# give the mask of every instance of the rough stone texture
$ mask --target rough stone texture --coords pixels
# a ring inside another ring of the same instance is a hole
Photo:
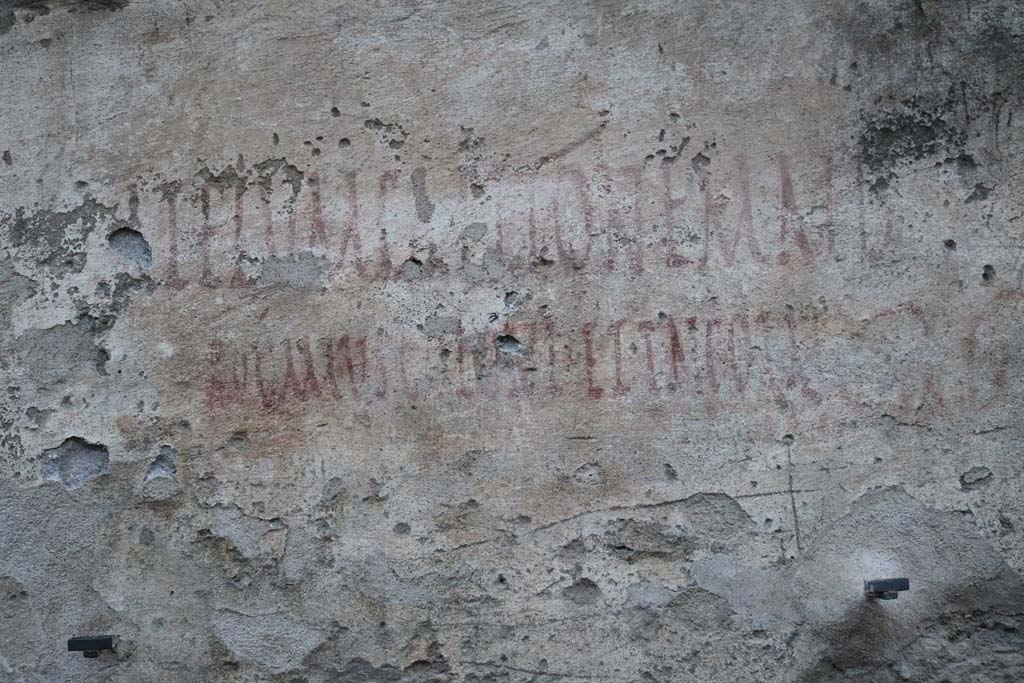
[[[592,680],[629,682],[1024,681],[1024,432],[1024,145],[1024,6],[1014,0],[824,0],[546,3],[517,0],[458,1],[0,0],[0,551],[0,681],[23,683],[102,681],[319,683]],[[68,636],[117,634],[117,650],[89,660],[63,651]],[[862,580],[907,575],[912,589],[893,602],[866,600]]]

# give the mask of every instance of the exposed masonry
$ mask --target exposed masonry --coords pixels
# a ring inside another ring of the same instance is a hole
[[[246,683],[532,683],[559,680],[659,683],[1024,681],[1024,467],[1020,455],[1024,375],[1024,162],[1021,151],[1024,9],[1013,0],[627,3],[265,1],[260,3],[21,0],[0,3],[0,493],[0,682],[116,681]],[[89,660],[63,651],[69,636],[116,634],[116,649]],[[912,587],[893,602],[866,599],[863,580],[907,576]]]

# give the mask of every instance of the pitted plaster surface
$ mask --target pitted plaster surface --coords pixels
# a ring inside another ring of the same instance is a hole
[[[589,680],[655,683],[686,681],[1018,681],[1024,679],[1024,468],[1021,419],[1024,394],[1024,132],[1024,7],[1011,0],[700,2],[376,2],[7,0],[0,15],[0,681],[24,683],[99,681],[318,683]],[[69,636],[117,634],[117,651],[89,660],[63,651]],[[866,601],[863,580],[909,576],[912,589],[893,602]]]

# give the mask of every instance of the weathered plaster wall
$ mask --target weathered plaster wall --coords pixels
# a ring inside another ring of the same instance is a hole
[[[0,3],[0,676],[3,681],[272,681],[291,683],[383,681],[1006,681],[1024,680],[1024,463],[1022,445],[1024,270],[1024,8],[1015,0],[594,2],[464,1],[5,0]],[[64,652],[65,638],[118,633],[119,650],[92,661]],[[866,602],[862,579],[908,575],[913,589],[895,602]]]

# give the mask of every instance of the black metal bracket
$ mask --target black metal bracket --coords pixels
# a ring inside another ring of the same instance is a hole
[[[909,590],[909,578],[893,578],[887,579],[868,580],[864,582],[864,590],[867,597],[888,600],[897,599],[900,592]]]
[[[82,652],[84,657],[89,658],[97,658],[100,651],[107,650],[114,650],[114,635],[104,635],[102,636],[91,636],[70,638],[67,642],[67,647],[69,652]]]

